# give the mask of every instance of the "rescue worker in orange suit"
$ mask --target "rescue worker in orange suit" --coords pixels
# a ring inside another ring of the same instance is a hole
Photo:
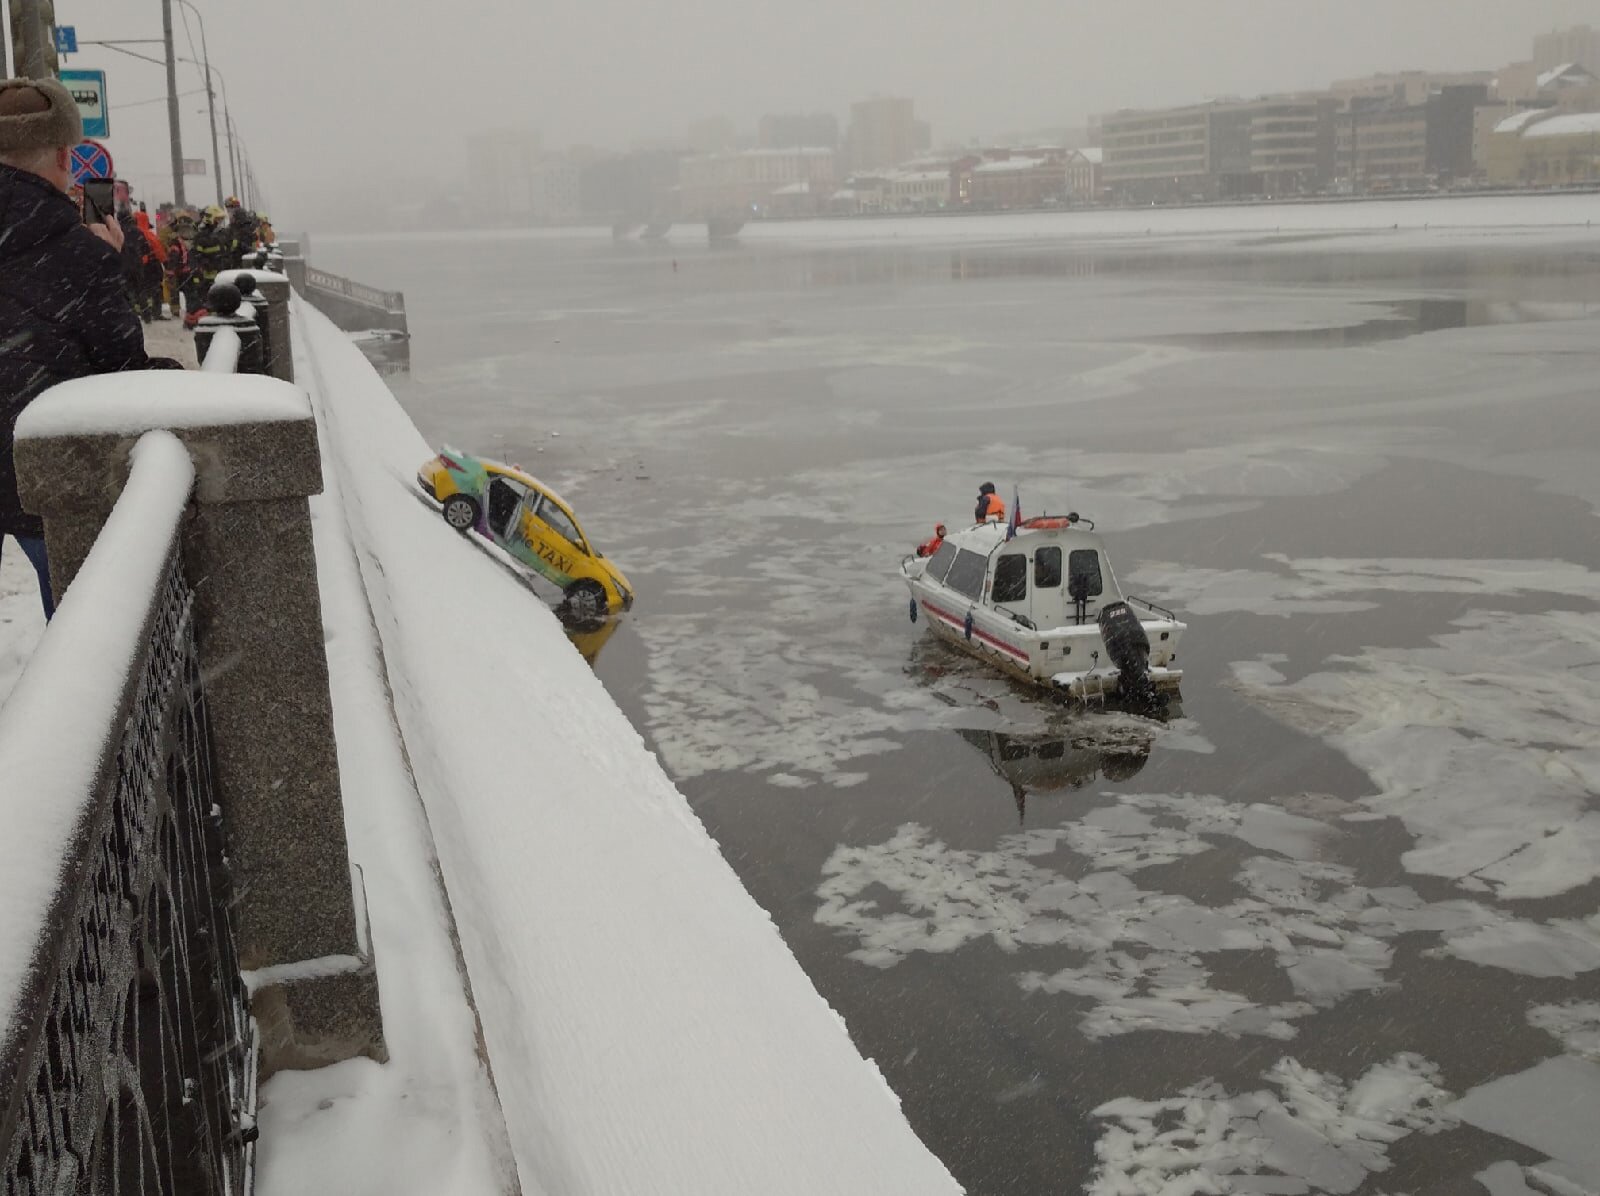
[[[975,522],[981,524],[987,522],[1004,522],[1006,514],[1005,503],[998,497],[993,482],[986,482],[981,485],[975,510]]]
[[[917,547],[917,557],[931,557],[936,553],[942,544],[946,533],[946,527],[942,522],[936,525],[934,537]]]

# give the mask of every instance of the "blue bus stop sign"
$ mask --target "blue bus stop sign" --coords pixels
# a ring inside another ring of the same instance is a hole
[[[73,182],[81,184],[85,178],[104,178],[115,177],[112,157],[105,147],[96,141],[86,140],[73,148],[70,153]]]
[[[60,80],[72,96],[82,118],[84,137],[109,137],[109,117],[107,101],[106,74],[103,70],[61,70],[59,74]]]

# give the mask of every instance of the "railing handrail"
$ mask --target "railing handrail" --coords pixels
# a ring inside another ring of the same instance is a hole
[[[404,310],[403,292],[388,292],[359,283],[351,279],[309,266],[306,266],[306,285],[310,287],[334,292],[356,301],[380,308],[388,312],[399,312]]]
[[[0,875],[7,876],[7,916],[0,920],[0,1159],[4,1158],[28,1065],[35,1055],[44,1018],[22,1008],[29,999],[48,999],[70,917],[92,872],[82,859],[110,808],[110,788],[101,782],[113,764],[166,576],[178,547],[179,524],[195,482],[194,466],[182,444],[168,431],[146,432],[133,447],[128,483],[0,713],[0,776],[27,779],[27,785],[7,785],[11,801],[0,801],[6,834],[0,837]]]
[[[172,432],[146,432],[133,447],[128,483],[99,536],[0,712],[0,776],[27,780],[27,785],[7,785],[0,811],[7,832],[0,839],[0,876],[6,876],[6,917],[0,920],[0,1100],[6,1100],[12,1082],[19,1005],[51,941],[50,913],[64,901],[64,889],[81,880],[67,864],[45,892],[39,862],[68,859],[69,844],[80,839],[93,818],[99,775],[117,749],[114,732],[160,592],[160,583],[178,545],[178,526],[195,482],[194,463]],[[24,943],[32,945],[32,960],[19,972],[16,955]],[[35,879],[35,901],[22,888],[31,874]],[[100,751],[81,751],[85,744],[98,745]]]

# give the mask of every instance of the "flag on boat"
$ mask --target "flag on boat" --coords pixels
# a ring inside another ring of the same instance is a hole
[[[1008,541],[1014,538],[1021,523],[1019,488],[1014,484],[1013,498],[1007,524],[1006,539]]]

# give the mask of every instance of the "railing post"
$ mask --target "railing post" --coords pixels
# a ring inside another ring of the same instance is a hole
[[[384,1056],[377,988],[347,851],[308,497],[323,489],[316,428],[306,394],[282,381],[257,375],[230,377],[193,372],[110,375],[62,384],[32,403],[18,425],[15,458],[23,506],[44,518],[53,587],[65,594],[124,485],[130,448],[147,429],[169,428],[187,448],[196,470],[195,501],[183,545],[183,568],[195,592],[196,635],[216,754],[216,780],[234,868],[241,967],[253,975],[253,1009],[262,1031],[263,1075],[285,1067],[317,1066],[362,1054]]]
[[[304,292],[306,285],[307,261],[300,242],[296,240],[282,240],[277,243],[282,252],[283,270],[293,289]]]
[[[291,342],[289,302],[290,285],[286,276],[256,270],[230,270],[218,274],[218,282],[231,284],[237,287],[243,299],[255,306],[262,329],[263,373],[285,381],[293,382],[293,362]],[[243,284],[247,278],[252,283],[248,289]]]

